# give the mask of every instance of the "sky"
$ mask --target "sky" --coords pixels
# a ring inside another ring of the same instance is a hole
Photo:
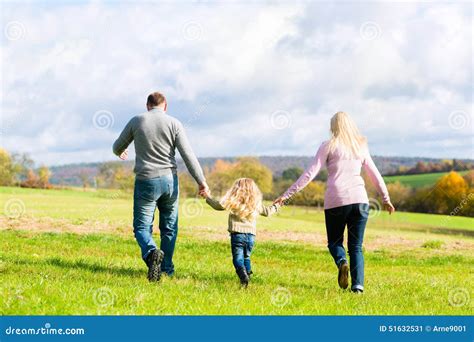
[[[314,155],[320,143],[328,138],[330,116],[341,110],[350,114],[369,141],[370,150],[374,155],[449,158],[474,158],[472,3],[466,2],[409,2],[211,1],[167,2],[145,1],[25,1],[1,2],[1,146],[11,152],[26,152],[39,164],[51,165],[114,160],[111,147],[123,127],[134,115],[144,112],[147,95],[154,91],[162,91],[168,99],[168,113],[183,122],[195,152],[199,157],[253,155]]]

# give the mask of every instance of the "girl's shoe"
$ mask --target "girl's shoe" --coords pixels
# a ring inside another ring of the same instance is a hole
[[[348,285],[349,269],[349,267],[347,261],[344,261],[339,265],[338,282],[339,286],[343,289],[347,289]]]
[[[363,294],[363,290],[359,289],[353,289],[352,292],[356,294]]]
[[[239,277],[242,286],[247,287],[249,282],[249,277],[247,273],[245,268],[244,267],[240,267],[236,269],[236,272]]]

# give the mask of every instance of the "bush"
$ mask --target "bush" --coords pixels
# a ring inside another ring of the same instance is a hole
[[[424,242],[422,245],[423,248],[432,249],[440,249],[444,243],[443,241],[437,240],[431,240]]]
[[[398,181],[394,183],[387,184],[387,188],[390,195],[390,198],[393,204],[396,208],[403,209],[405,206],[412,193],[412,189],[402,184]]]

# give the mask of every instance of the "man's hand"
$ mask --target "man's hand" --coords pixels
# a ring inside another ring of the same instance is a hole
[[[203,183],[203,184],[199,186],[199,195],[204,198],[210,197],[211,193],[209,188],[206,182]]]
[[[127,149],[118,157],[122,160],[127,160],[128,158],[128,149]]]
[[[388,203],[384,203],[384,208],[388,211],[390,215],[394,212],[395,212],[395,208],[391,202],[386,202]]]

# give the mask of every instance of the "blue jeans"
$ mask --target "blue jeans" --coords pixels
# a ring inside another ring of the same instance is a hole
[[[231,233],[231,246],[233,261],[234,266],[236,270],[244,266],[248,274],[251,272],[251,262],[250,258],[252,250],[254,246],[255,240],[255,235],[248,233]]]
[[[346,253],[343,244],[345,226],[347,225],[348,235],[348,249],[350,260],[350,270],[352,282],[351,290],[359,289],[364,290],[364,259],[362,249],[364,234],[369,212],[369,205],[365,203],[357,203],[329,209],[325,209],[325,218],[329,250],[338,268],[342,262],[346,261]]]
[[[133,223],[135,237],[141,249],[141,253],[142,257],[145,261],[150,252],[157,248],[156,244],[152,237],[155,209],[158,208],[159,214],[159,225],[161,242],[160,248],[164,253],[164,258],[161,265],[162,271],[170,275],[174,274],[174,266],[172,261],[178,230],[178,200],[179,194],[178,179],[177,174],[170,174],[151,179],[144,180],[136,179],[135,182],[134,194]]]

